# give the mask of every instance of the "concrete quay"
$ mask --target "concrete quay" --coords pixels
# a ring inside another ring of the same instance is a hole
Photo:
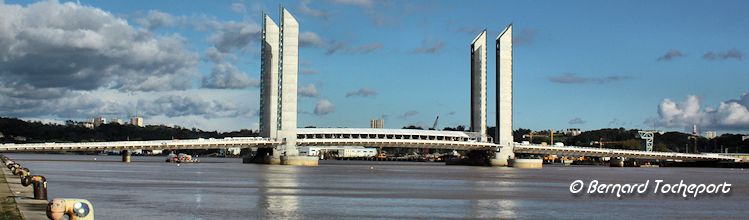
[[[46,209],[48,202],[47,200],[37,200],[33,199],[33,187],[24,187],[21,183],[21,178],[12,174],[8,169],[2,168],[2,174],[3,176],[0,180],[0,195],[4,198],[1,209],[0,218],[5,219],[43,220],[47,220]]]

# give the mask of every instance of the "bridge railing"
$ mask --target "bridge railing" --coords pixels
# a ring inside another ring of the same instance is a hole
[[[122,141],[100,142],[64,143],[56,143],[52,142],[42,143],[18,144],[0,144],[0,151],[21,151],[68,150],[106,150],[129,149],[161,149],[197,146],[209,146],[244,145],[248,144],[252,145],[263,144],[278,144],[280,142],[270,138],[252,137],[233,137],[229,138],[216,139],[212,138],[206,139],[184,139],[162,140],[138,141]]]
[[[664,152],[644,151],[624,149],[610,149],[585,147],[571,146],[538,145],[532,144],[524,144],[516,143],[514,147],[521,149],[525,148],[546,151],[559,151],[561,155],[565,152],[587,152],[601,154],[620,155],[624,154],[644,156],[671,158],[700,158],[713,159],[732,160],[737,158],[713,153],[708,153],[694,154],[674,152]]]

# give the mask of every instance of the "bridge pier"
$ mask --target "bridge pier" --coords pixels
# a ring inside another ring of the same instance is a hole
[[[280,164],[282,165],[303,166],[318,166],[319,160],[319,158],[314,156],[281,156],[280,159]]]
[[[609,161],[609,163],[610,167],[624,167],[626,158],[622,157],[611,157]]]
[[[251,154],[247,154],[243,159],[243,163],[269,164],[272,165],[280,165],[281,161],[279,156],[276,155],[280,154],[273,148],[258,148],[255,152]]]
[[[254,155],[249,155],[243,158],[243,163],[269,164],[270,165],[281,165],[304,166],[318,166],[319,158],[315,156],[287,155],[281,155],[280,151],[276,150],[272,148],[258,148]]]
[[[513,150],[513,147],[509,146],[502,146],[499,151],[495,152],[494,157],[489,160],[490,165],[493,166],[509,166],[510,164],[510,160],[514,159],[515,157]]]
[[[128,150],[122,150],[121,153],[122,158],[122,162],[129,163],[131,162],[131,152]]]

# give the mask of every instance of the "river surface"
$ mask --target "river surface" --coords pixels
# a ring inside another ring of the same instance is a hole
[[[96,219],[401,219],[405,218],[438,219],[486,218],[521,219],[654,219],[658,218],[715,219],[745,219],[749,214],[749,169],[707,168],[617,168],[590,166],[548,166],[536,170],[492,167],[446,166],[442,163],[347,161],[322,161],[319,167],[303,167],[242,164],[241,159],[223,158],[202,158],[199,164],[181,164],[165,163],[163,157],[132,157],[133,163],[122,163],[118,156],[21,154],[5,154],[27,167],[36,175],[44,175],[48,181],[49,198],[86,198],[94,204]],[[625,195],[619,199],[615,194],[572,194],[569,185],[576,180],[590,181],[597,180],[603,183],[641,183],[660,179],[667,183],[678,183],[717,184],[725,182],[732,184],[730,193],[683,198],[681,194],[658,194],[652,192],[653,186],[644,194]]]

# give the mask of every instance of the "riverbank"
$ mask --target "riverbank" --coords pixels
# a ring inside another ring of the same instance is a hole
[[[0,219],[5,220],[17,219],[21,219],[21,216],[15,202],[14,196],[10,189],[7,181],[5,177],[4,171],[0,175],[3,175],[0,179],[0,196],[2,199],[0,202]]]
[[[12,175],[12,174],[7,168],[3,167],[2,172],[3,177],[0,180],[0,195],[3,199],[0,208],[0,219],[13,219],[36,220],[47,220],[46,211],[46,207],[49,201],[43,200],[33,200],[33,187],[26,187],[22,186],[20,177]]]

